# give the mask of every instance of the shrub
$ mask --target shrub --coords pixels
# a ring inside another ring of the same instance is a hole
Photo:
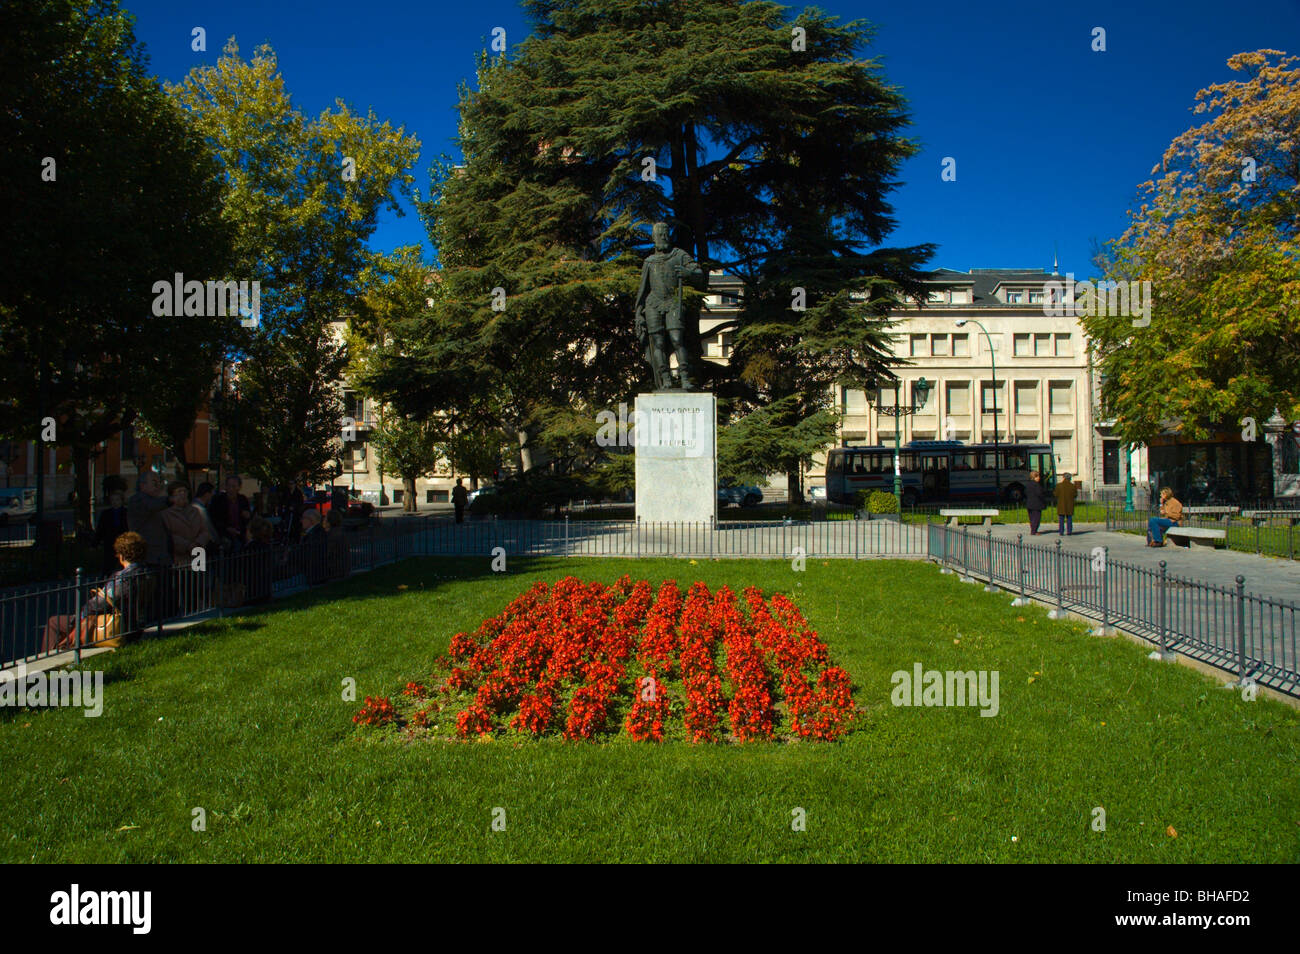
[[[859,494],[859,509],[863,509],[872,514],[886,514],[899,513],[898,499],[891,493],[877,490],[869,492],[862,490]]]

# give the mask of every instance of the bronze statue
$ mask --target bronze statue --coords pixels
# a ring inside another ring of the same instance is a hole
[[[687,329],[682,301],[683,281],[701,291],[707,287],[708,275],[684,249],[670,247],[668,224],[661,222],[653,225],[654,252],[645,259],[635,309],[637,337],[654,374],[656,390],[675,390],[669,359],[670,352],[677,354],[679,389],[689,391],[694,389],[699,351],[697,329]]]

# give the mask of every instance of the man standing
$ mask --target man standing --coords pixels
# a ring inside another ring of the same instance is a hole
[[[456,485],[453,489],[452,494],[452,500],[455,510],[455,517],[456,523],[462,523],[467,502],[468,494],[464,486],[461,478],[457,478]]]
[[[242,481],[238,474],[231,474],[225,481],[225,492],[215,495],[211,500],[210,516],[221,541],[222,547],[236,554],[241,549],[245,531],[251,518],[251,507],[247,498],[241,494]]]
[[[130,530],[140,534],[144,539],[146,546],[145,562],[154,565],[167,565],[169,561],[169,534],[161,519],[162,512],[168,508],[170,501],[164,494],[162,482],[158,474],[151,470],[137,476],[137,489],[127,502],[127,523]]]
[[[1055,495],[1058,518],[1058,532],[1062,535],[1072,535],[1072,520],[1077,492],[1077,486],[1071,482],[1071,474],[1065,473],[1055,488]]]
[[[671,248],[667,223],[654,223],[652,231],[655,251],[645,259],[635,307],[637,335],[654,374],[656,390],[671,390],[673,385],[668,352],[676,353],[681,390],[692,390],[695,357],[688,348],[681,296],[682,282],[701,290],[708,286],[707,274],[684,249]]]

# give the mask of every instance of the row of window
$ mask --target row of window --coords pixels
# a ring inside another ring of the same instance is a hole
[[[1071,415],[1074,411],[1074,381],[1048,381],[1047,386],[1047,411],[1053,415]],[[971,381],[953,381],[944,386],[945,413],[949,416],[967,415],[971,413]],[[1039,381],[1015,381],[1014,386],[1014,411],[1018,414],[1039,414]],[[997,381],[996,386],[991,382],[981,382],[981,411],[986,414],[1006,412],[1006,381]],[[865,413],[867,403],[864,392],[841,388],[841,410],[847,413]],[[931,387],[926,395],[924,403],[919,403],[914,383],[912,383],[912,398],[919,414],[934,414],[937,397],[937,388]],[[894,388],[881,388],[877,403],[877,407],[894,407],[897,395]],[[906,390],[898,403],[907,403]]]

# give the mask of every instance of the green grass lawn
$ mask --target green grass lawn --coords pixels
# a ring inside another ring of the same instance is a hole
[[[104,716],[90,720],[77,710],[0,711],[0,742],[6,777],[0,801],[0,861],[870,861],[1297,862],[1300,853],[1300,713],[1272,701],[1247,702],[1187,668],[1149,662],[1143,648],[1122,639],[1093,639],[1079,623],[1059,622],[915,562],[810,561],[801,574],[782,561],[512,560],[507,574],[491,574],[484,560],[412,560],[276,604],[264,611],[208,624],[90,660],[106,672]],[[611,582],[625,572],[657,581],[665,577],[790,593],[854,679],[861,726],[842,743],[745,745],[403,742],[398,732],[356,728],[350,721],[365,695],[396,695],[407,680],[423,677],[456,630],[471,629],[535,580],[574,575]],[[891,672],[923,668],[1000,671],[1000,713],[987,719],[975,708],[895,708],[890,704]],[[344,677],[356,679],[358,702],[340,699]],[[207,810],[207,831],[190,830],[195,806]],[[1106,832],[1089,829],[1095,807],[1106,809]],[[790,827],[794,808],[806,811],[806,832]],[[496,807],[505,808],[506,831],[490,829]]]

